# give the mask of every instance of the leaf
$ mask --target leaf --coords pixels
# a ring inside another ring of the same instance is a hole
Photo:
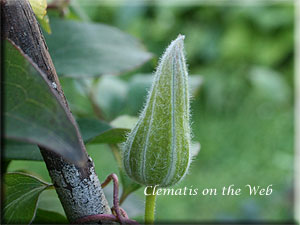
[[[65,216],[62,215],[56,212],[41,209],[37,209],[36,216],[32,224],[69,224],[69,223]]]
[[[80,118],[77,120],[84,142],[86,142],[90,140],[100,134],[112,128],[110,125],[103,121],[97,119],[91,118]]]
[[[127,133],[130,132],[131,128],[135,125],[138,119],[137,117],[134,117],[126,115],[122,115],[110,123],[111,127],[110,129],[106,130],[95,137],[88,143],[93,144],[98,144],[102,143],[113,144],[117,144],[125,141]]]
[[[5,40],[5,55],[4,78],[3,86],[5,90],[4,97],[4,109],[5,129],[4,136],[7,138],[31,143],[39,145],[60,155],[71,162],[81,166],[86,162],[86,155],[81,147],[80,136],[76,125],[72,120],[70,112],[61,103],[57,94],[52,87],[45,74],[41,72],[33,62],[16,47],[9,42]]]
[[[129,195],[133,192],[140,188],[142,185],[139,184],[135,182],[127,176],[123,166],[122,159],[122,155],[120,146],[113,144],[110,145],[110,146],[118,165],[119,172],[122,185],[122,194],[120,198],[120,204],[122,204]],[[123,119],[121,118],[120,118],[121,120]]]
[[[49,34],[51,33],[51,29],[49,23],[49,17],[45,14],[47,14],[47,0],[29,0],[29,1],[34,12],[37,18],[41,24],[41,25]]]
[[[39,197],[41,193],[51,185],[40,180],[33,176],[27,174],[19,173],[7,173],[4,177],[4,217],[5,223],[12,224],[27,224],[31,223],[34,218],[36,211]]]
[[[43,19],[44,15],[45,16],[47,12],[46,8],[47,10],[47,0],[29,0],[31,6],[35,14],[38,19]]]
[[[106,75],[101,77],[93,89],[93,98],[95,99],[95,103],[99,106],[108,120],[114,119],[115,117],[119,115],[126,104],[128,88],[126,82],[115,76]]]
[[[11,140],[4,140],[4,152],[3,150],[5,160],[28,160],[43,161],[40,151],[37,145],[21,142],[19,142]]]
[[[49,19],[48,15],[45,15],[43,19],[39,19],[39,21],[44,30],[49,34],[50,34],[52,33],[51,28],[49,23]]]
[[[123,115],[121,116],[120,116],[114,120],[110,123],[113,127],[119,128],[123,128],[132,129],[137,122],[139,118],[127,115]]]
[[[119,167],[120,176],[122,185],[122,194],[120,198],[120,203],[124,203],[123,202],[130,194],[139,189],[142,185],[135,182],[130,178],[127,176],[125,171],[123,167]]]
[[[117,74],[134,69],[148,60],[153,56],[144,50],[143,46],[133,37],[115,28],[99,23],[89,23],[51,18],[52,35],[45,34],[45,36],[49,49],[51,55],[58,74],[67,76],[78,77],[78,78],[99,76],[105,74]]]
[[[126,135],[129,131],[130,133],[130,129],[122,128],[112,128],[106,131],[105,131],[94,138],[90,141],[89,140],[89,144],[98,144],[102,143],[111,144],[115,144],[123,142],[126,140]]]

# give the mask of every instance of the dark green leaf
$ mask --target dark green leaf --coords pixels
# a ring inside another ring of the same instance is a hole
[[[77,120],[84,142],[86,142],[90,140],[100,134],[112,128],[111,126],[103,121],[97,119],[91,118],[81,118]]]
[[[40,152],[39,148],[35,145],[33,144],[21,142],[10,140],[4,140],[4,152],[3,150],[5,160],[33,160],[42,161],[43,159]]]
[[[95,100],[95,102],[101,109],[108,120],[114,119],[114,118],[122,113],[122,109],[126,106],[127,94],[127,83],[119,78],[119,77],[107,75],[108,76],[102,76],[96,84],[93,91],[94,92],[93,96]]]
[[[36,212],[38,201],[39,195],[46,189],[51,185],[44,182],[30,175],[25,174],[21,173],[7,173],[4,177],[4,217],[5,223],[12,224],[27,224],[31,223],[34,218]]]
[[[46,77],[46,75],[40,71],[34,63],[16,47],[12,45],[9,41],[5,41],[5,48],[4,87],[5,91],[4,96],[5,108],[4,106],[5,129],[5,135],[7,138],[24,141],[40,145],[61,155],[68,160],[80,166],[86,161],[86,156],[83,151],[79,138],[79,133],[77,128],[71,118],[70,112],[66,109],[60,101],[56,92]]]
[[[36,215],[34,220],[32,224],[69,224],[69,223],[65,216],[62,215],[56,212],[41,209],[37,209]]]
[[[151,58],[151,54],[145,51],[140,43],[134,38],[115,28],[106,25],[93,23],[86,23],[74,21],[69,21],[52,18],[50,21],[52,30],[52,35],[45,34],[45,37],[58,74],[75,77],[93,77],[105,74],[117,74],[134,69]]]

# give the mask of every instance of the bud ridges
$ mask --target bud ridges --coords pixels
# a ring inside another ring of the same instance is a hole
[[[191,161],[190,152],[190,135],[189,112],[188,76],[183,49],[183,45],[184,35],[179,35],[169,46],[163,55],[157,68],[152,86],[145,106],[136,125],[128,135],[127,141],[123,144],[123,161],[125,170],[132,179],[139,183],[147,185],[159,185],[164,187],[173,185],[177,183],[184,177],[188,170]]]

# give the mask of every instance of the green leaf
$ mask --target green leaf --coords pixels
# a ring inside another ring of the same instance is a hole
[[[91,118],[79,118],[77,121],[78,124],[83,138],[84,142],[86,142],[99,135],[99,134],[104,132],[112,128],[110,125],[103,121],[97,119]]]
[[[122,185],[122,194],[120,198],[120,203],[124,203],[123,202],[128,196],[129,195],[140,188],[142,185],[135,182],[130,178],[127,176],[125,171],[123,167],[121,168],[119,167],[120,176]]]
[[[123,142],[126,140],[126,136],[129,131],[130,133],[130,129],[122,128],[112,128],[106,131],[105,131],[94,138],[88,143],[91,144],[98,144],[102,143],[111,144],[115,144]]]
[[[40,180],[33,176],[27,174],[19,173],[7,173],[4,177],[4,217],[5,223],[12,224],[27,224],[31,223],[34,218],[36,211],[39,197],[41,193],[51,185]]]
[[[128,196],[129,195],[133,192],[140,188],[142,185],[139,184],[135,182],[127,176],[123,166],[122,159],[122,155],[120,146],[113,144],[110,145],[110,146],[118,165],[119,172],[122,185],[122,194],[120,198],[120,204],[122,204]],[[124,116],[123,118],[117,119],[119,121],[124,120]]]
[[[41,25],[45,31],[49,34],[50,34],[52,33],[51,28],[49,23],[49,19],[48,15],[46,15],[42,18],[44,19],[38,19]]]
[[[119,77],[107,75],[108,76],[102,76],[99,80],[95,85],[93,89],[93,98],[95,99],[95,103],[99,106],[108,120],[114,119],[117,116],[122,113],[122,110],[126,104],[128,88],[127,83],[119,78]]]
[[[5,160],[29,160],[42,161],[43,159],[41,155],[40,151],[37,145],[32,144],[28,143],[21,142],[10,140],[4,140],[4,152],[3,150]]]
[[[65,216],[62,215],[56,212],[41,209],[37,209],[36,216],[32,224],[69,224],[69,223]]]
[[[81,166],[86,162],[86,155],[82,149],[78,129],[76,125],[73,121],[70,113],[59,100],[60,98],[46,77],[46,75],[40,71],[34,63],[15,46],[6,40],[5,44],[4,79],[3,86],[5,90],[4,95],[4,100],[5,104],[4,109],[5,129],[4,136],[8,138],[27,142],[39,145],[59,154],[67,160]]]
[[[87,23],[75,21],[69,21],[52,18],[51,20],[52,34],[50,35],[45,34],[45,36],[49,49],[51,55],[58,73],[61,75],[76,77],[93,77],[105,74],[117,74],[134,69],[145,62],[150,59],[152,55],[144,50],[143,46],[134,38],[115,28],[103,24],[95,23]]]
[[[116,128],[123,128],[132,129],[137,122],[139,118],[127,115],[123,115],[118,117],[110,123],[111,125],[112,126]]]
[[[114,144],[124,142],[126,138],[126,135],[130,130],[137,122],[137,118],[126,115],[122,115],[114,120],[109,124],[103,121],[97,119],[91,118],[81,118],[77,120],[81,131],[82,135],[84,141],[90,144],[101,144],[99,143]]]

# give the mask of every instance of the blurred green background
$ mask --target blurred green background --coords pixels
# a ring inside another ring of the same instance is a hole
[[[159,196],[157,200],[156,219],[160,221],[194,222],[199,221],[227,221],[248,220],[289,221],[293,219],[293,144],[294,122],[293,109],[294,37],[294,6],[290,4],[267,4],[244,6],[224,5],[163,5],[141,1],[137,4],[127,4],[105,5],[92,1],[77,0],[71,3],[70,7],[65,10],[65,18],[103,23],[116,27],[140,40],[146,49],[153,54],[153,58],[142,66],[120,76],[106,75],[96,79],[76,79],[68,77],[61,77],[62,85],[75,117],[96,117],[83,86],[97,81],[98,89],[96,103],[102,110],[105,118],[110,121],[123,114],[137,116],[144,103],[144,98],[151,83],[151,79],[148,74],[154,71],[160,57],[170,42],[180,34],[185,34],[185,48],[190,75],[195,78],[190,81],[191,86],[196,86],[193,91],[191,101],[193,140],[201,143],[201,151],[194,160],[189,173],[184,180],[173,188],[199,188],[198,196]],[[107,145],[88,145],[88,150],[95,162],[97,171],[102,182],[112,171],[118,174],[118,169],[112,153]],[[144,199],[142,188],[126,200],[124,207],[133,219],[141,219],[143,215]],[[43,162],[13,161],[8,168],[9,171],[24,169],[50,181]],[[220,188],[231,184],[242,189],[241,196],[222,196],[219,191],[218,196],[201,196],[201,190],[205,188]],[[59,211],[63,211],[52,190],[42,195],[40,207]],[[247,184],[260,186],[265,188],[272,183],[273,193],[269,196],[250,196],[245,188]],[[105,189],[107,195],[111,196],[111,186]],[[56,12],[49,10],[49,15],[56,16]]]

